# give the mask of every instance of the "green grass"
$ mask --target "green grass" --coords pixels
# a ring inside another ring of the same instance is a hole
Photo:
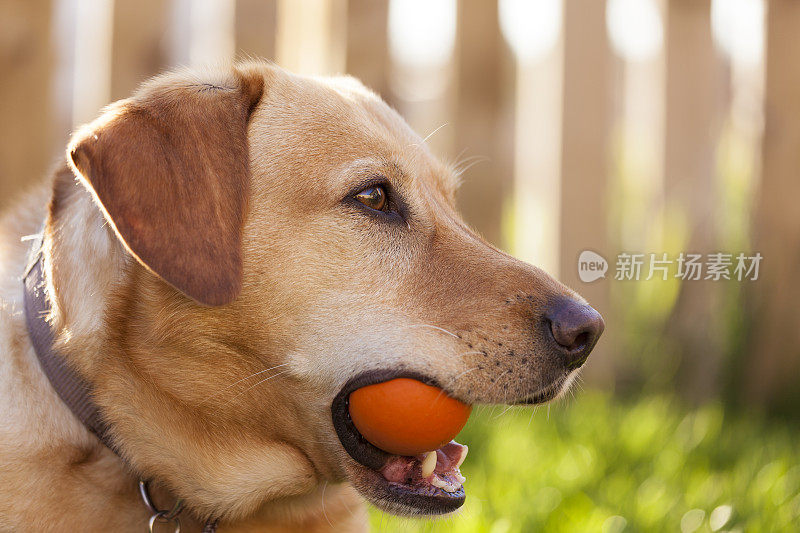
[[[668,396],[648,397],[636,403],[624,403],[597,392],[581,392],[575,400],[535,411],[515,408],[504,413],[502,408],[477,410],[457,440],[471,447],[462,471],[466,477],[467,503],[457,516],[431,521],[393,517],[371,509],[372,531],[489,532],[493,533],[547,531],[591,532],[648,531],[733,531],[754,532],[799,531],[800,517],[800,424],[787,422],[767,422],[752,415],[725,412],[719,403],[691,410]]]

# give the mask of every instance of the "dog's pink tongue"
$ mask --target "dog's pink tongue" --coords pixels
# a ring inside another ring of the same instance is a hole
[[[387,462],[381,470],[381,472],[387,481],[401,483],[408,481],[413,477],[412,471],[419,462],[416,458],[404,456],[392,456]]]
[[[426,454],[413,457],[407,456],[391,456],[380,471],[387,481],[409,485],[432,485],[448,492],[458,490],[465,479],[461,474],[459,468],[466,457],[468,448],[454,441],[452,441],[436,451],[436,464],[432,473],[424,478],[422,474],[422,464],[425,458]]]

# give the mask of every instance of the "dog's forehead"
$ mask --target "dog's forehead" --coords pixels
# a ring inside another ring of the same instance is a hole
[[[265,94],[251,121],[250,140],[254,159],[266,163],[274,162],[276,157],[288,157],[300,172],[311,167],[319,173],[306,176],[310,180],[325,177],[324,184],[336,188],[341,185],[330,181],[331,176],[346,182],[370,173],[390,173],[391,177],[415,186],[427,186],[450,198],[455,193],[456,181],[450,169],[433,156],[423,139],[411,129],[402,117],[375,94],[352,77],[305,77],[279,71],[267,77]]]

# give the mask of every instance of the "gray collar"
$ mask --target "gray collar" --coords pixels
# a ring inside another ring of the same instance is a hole
[[[41,246],[42,236],[37,235],[31,250],[31,257],[23,279],[25,291],[24,302],[27,329],[40,365],[55,391],[78,419],[100,439],[104,445],[117,452],[110,438],[108,427],[91,395],[91,387],[65,360],[53,347],[54,338],[47,317],[50,311],[44,276],[44,257]]]

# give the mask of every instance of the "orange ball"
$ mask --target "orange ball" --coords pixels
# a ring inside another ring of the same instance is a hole
[[[411,456],[438,449],[453,439],[464,426],[473,407],[448,396],[442,389],[408,378],[397,378],[392,380],[363,387],[350,394],[349,409],[351,418],[358,431],[373,445],[392,454]]]

